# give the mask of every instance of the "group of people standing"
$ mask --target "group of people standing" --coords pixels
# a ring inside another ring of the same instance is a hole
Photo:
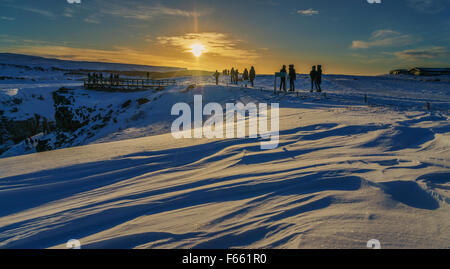
[[[318,65],[316,70],[316,66],[313,66],[311,72],[310,71],[311,85],[311,92],[315,91],[314,90],[314,86],[316,88],[317,92],[321,92],[322,73],[322,66],[320,65]]]
[[[281,90],[279,91],[287,91],[287,78],[289,78],[290,86],[289,92],[290,91],[292,92],[295,91],[295,82],[297,78],[297,74],[294,65],[289,65],[289,69],[287,72],[286,67],[286,65],[283,65],[282,69],[280,71],[279,76],[281,80],[279,89]],[[315,87],[317,90],[317,92],[321,92],[322,70],[322,66],[318,64],[317,69],[314,65],[310,73],[311,83],[311,92],[313,92]]]
[[[288,76],[289,76],[290,84],[290,91],[295,91],[295,82],[297,78],[296,73],[296,71],[293,64],[289,66],[289,71],[286,70],[286,65],[283,65],[282,69],[280,71],[279,75],[281,79],[280,86],[280,91],[282,90],[287,91],[287,87],[286,82]]]
[[[103,83],[104,80],[103,73],[88,73],[88,80],[89,84],[92,84]],[[119,83],[119,74],[113,74],[111,73],[109,77],[109,81],[111,85],[118,85]]]
[[[223,75],[229,75],[231,79],[231,84],[235,84],[237,85],[239,81],[244,81],[244,82],[248,81],[250,82],[252,87],[254,87],[254,82],[256,78],[256,72],[254,67],[253,66],[250,68],[250,72],[247,68],[245,68],[243,73],[242,74],[242,80],[239,78],[240,74],[238,69],[234,69],[234,67],[231,68],[231,70],[223,70]],[[220,73],[216,70],[214,76],[216,80],[216,85],[218,85]]]
[[[95,85],[98,81],[102,81],[103,79],[103,74],[101,73],[88,73],[88,79],[89,83],[94,83]]]
[[[282,91],[287,91],[287,81],[289,78],[289,91],[293,92],[296,90],[295,83],[297,79],[297,74],[295,68],[293,64],[290,64],[288,70],[285,64],[277,75],[281,80],[279,90]],[[240,74],[238,69],[231,68],[231,70],[226,69],[221,72],[225,76],[229,75],[231,79],[231,84],[235,84],[237,85],[239,81],[249,81],[254,88],[254,83],[256,76],[255,68],[252,66],[249,72],[246,67],[242,75],[242,79],[239,78]],[[310,73],[311,83],[311,93],[315,89],[319,92],[321,92],[322,72],[322,65],[313,66]],[[218,86],[220,73],[216,70],[214,76],[216,80],[216,84]]]

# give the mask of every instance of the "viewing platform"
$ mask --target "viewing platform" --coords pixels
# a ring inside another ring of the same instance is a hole
[[[97,78],[93,78],[89,79],[84,79],[84,88],[87,89],[97,90],[114,91],[136,91],[155,90],[153,89],[161,90],[168,86],[173,86],[177,84],[175,79],[162,79],[158,80],[148,79],[121,79],[113,79],[105,78],[101,79]]]

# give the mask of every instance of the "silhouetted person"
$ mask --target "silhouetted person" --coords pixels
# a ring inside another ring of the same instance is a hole
[[[233,69],[232,67],[230,74],[231,80],[231,84],[233,84],[234,83],[235,73],[234,67]]]
[[[218,71],[216,69],[216,71],[214,75],[216,81],[216,85],[218,85],[219,81],[219,75],[220,75]]]
[[[286,78],[287,76],[286,65],[283,65],[282,69],[280,71],[280,77],[281,81],[280,84],[280,91],[282,90],[286,91]]]
[[[321,92],[321,88],[322,76],[322,66],[320,65],[318,65],[317,73],[316,78],[316,82],[315,80],[316,84],[317,90],[319,92]]]
[[[294,70],[294,65],[290,65],[289,68],[290,85],[290,91],[295,91],[296,72],[295,68]]]
[[[249,72],[247,68],[245,68],[243,74],[243,79],[244,81],[248,81],[249,79]]]
[[[239,77],[239,71],[237,68],[235,71],[235,77],[234,81],[235,79],[235,84],[238,85]]]
[[[316,66],[313,66],[311,72],[310,71],[311,85],[311,92],[315,91],[314,90],[315,85],[317,76]]]
[[[253,66],[252,65],[249,75],[249,77],[252,87],[254,87],[254,81],[256,77],[256,72]]]

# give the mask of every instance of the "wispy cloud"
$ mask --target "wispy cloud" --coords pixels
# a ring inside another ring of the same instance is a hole
[[[100,23],[100,19],[101,15],[95,13],[90,15],[89,16],[84,18],[83,21],[87,23],[99,24]]]
[[[101,14],[108,15],[117,16],[130,19],[143,20],[149,20],[153,19],[157,17],[166,16],[189,17],[197,17],[206,15],[211,13],[211,10],[203,10],[199,11],[193,10],[187,10],[175,8],[168,7],[164,5],[160,4],[144,4],[136,2],[130,3],[123,3],[125,2],[117,3],[118,2],[110,3],[109,0],[107,4],[102,4],[99,11]]]
[[[63,41],[50,41],[31,39],[18,36],[14,35],[0,34],[0,47],[7,48],[13,46],[11,47],[30,46],[39,46],[56,45],[60,46],[63,45],[67,45],[67,42]]]
[[[11,5],[7,5],[10,7],[22,10],[36,14],[44,16],[48,18],[55,18],[56,16],[55,14],[50,11],[36,8],[28,6],[23,6]]]
[[[399,59],[411,61],[424,60],[441,59],[450,57],[450,51],[448,48],[439,46],[431,46],[433,47],[428,47],[416,49],[410,49],[397,52],[393,54],[399,58]]]
[[[14,21],[15,19],[15,18],[3,16],[0,16],[0,19],[10,21]]]
[[[66,7],[63,12],[62,14],[64,17],[68,17],[70,18],[74,17],[74,16],[76,12],[76,10],[70,7]]]
[[[373,32],[370,38],[366,41],[356,40],[352,42],[351,49],[366,49],[374,47],[390,47],[395,46],[410,45],[418,40],[412,36],[407,34],[403,34],[392,30],[385,29],[383,30],[378,30]]]
[[[304,10],[298,10],[297,13],[298,14],[306,16],[310,16],[317,15],[320,13],[318,10],[315,10],[311,8]]]
[[[450,0],[406,0],[409,7],[413,8],[418,11],[422,13],[432,14],[436,14],[441,12],[445,10],[446,6],[450,4]]]
[[[256,50],[244,49],[242,45],[244,42],[241,40],[232,38],[226,34],[211,32],[209,33],[190,33],[179,36],[162,36],[157,38],[157,40],[161,45],[178,47],[182,49],[186,52],[190,52],[192,44],[201,43],[205,48],[204,53],[219,56],[231,58],[238,60],[251,60],[260,57]]]
[[[194,10],[188,10],[170,7],[161,3],[147,2],[140,2],[131,0],[127,1],[109,0],[93,0],[89,2],[74,1],[60,13],[55,13],[49,10],[40,9],[30,5],[22,5],[8,4],[5,6],[41,15],[50,18],[55,18],[61,16],[69,18],[81,16],[84,16],[80,19],[88,23],[100,23],[101,18],[107,16],[122,17],[120,18],[148,21],[158,18],[165,17],[180,17],[193,18],[208,15],[214,11],[210,9]]]

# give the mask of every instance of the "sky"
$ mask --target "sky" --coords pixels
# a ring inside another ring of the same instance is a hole
[[[168,0],[161,1],[139,0],[0,0],[0,52],[18,53],[71,60],[82,60],[179,67],[215,71],[233,67],[243,69],[254,65],[258,73],[271,74],[280,70],[282,65],[295,64],[298,73],[308,73],[312,65],[322,64],[325,73],[336,74],[373,75],[384,74],[395,68],[407,68],[416,66],[431,67],[450,67],[450,0],[381,0],[380,4],[373,0]],[[197,50],[196,57],[192,51],[193,44]]]

